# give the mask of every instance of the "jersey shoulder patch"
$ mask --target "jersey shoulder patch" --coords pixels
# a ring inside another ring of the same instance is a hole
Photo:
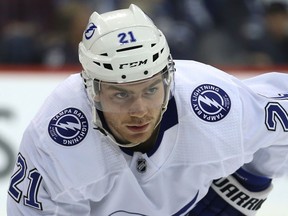
[[[194,89],[191,95],[191,105],[193,110],[198,117],[203,120],[209,122],[216,122],[226,117],[230,110],[231,106],[231,101],[229,96],[224,90],[217,86],[210,84],[204,84],[200,85]]]
[[[88,122],[86,117],[82,111],[76,108],[70,107],[61,111],[54,116],[50,121],[48,127],[48,132],[52,140],[61,145],[66,146],[73,146],[79,144],[86,136],[88,132]]]

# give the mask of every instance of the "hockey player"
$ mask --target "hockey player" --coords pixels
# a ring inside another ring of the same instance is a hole
[[[271,179],[286,174],[288,165],[288,74],[270,73],[242,81],[215,68],[195,61],[172,60],[168,45],[163,34],[137,6],[131,5],[129,9],[117,10],[99,15],[96,11],[92,14],[79,46],[79,58],[83,68],[82,73],[72,75],[53,91],[25,131],[8,191],[8,216],[37,216],[42,215],[73,216],[109,216],[138,215],[145,216],[208,215],[255,215],[267,197],[272,188]]]

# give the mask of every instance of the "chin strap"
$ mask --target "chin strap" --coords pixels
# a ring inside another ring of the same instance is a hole
[[[142,143],[132,143],[122,144],[116,141],[116,140],[112,134],[107,130],[105,128],[103,125],[102,121],[105,119],[101,120],[101,118],[98,112],[101,112],[97,110],[95,106],[92,108],[93,114],[93,122],[95,126],[94,129],[99,131],[105,136],[109,138],[112,142],[112,143],[116,144],[116,145],[121,147],[128,148],[134,147],[140,144]],[[105,117],[101,117],[103,118]]]

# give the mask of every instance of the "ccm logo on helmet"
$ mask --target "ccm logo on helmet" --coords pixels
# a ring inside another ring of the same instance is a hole
[[[136,67],[147,64],[148,59],[144,59],[146,60],[142,60],[129,63],[124,63],[119,65],[119,69],[131,68]]]

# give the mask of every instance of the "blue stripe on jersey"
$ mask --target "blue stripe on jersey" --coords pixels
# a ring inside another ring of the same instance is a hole
[[[197,199],[199,192],[200,191],[198,191],[194,198],[186,205],[180,210],[176,213],[171,216],[179,216],[183,214],[183,213],[187,213],[186,211],[190,209],[193,205]]]

